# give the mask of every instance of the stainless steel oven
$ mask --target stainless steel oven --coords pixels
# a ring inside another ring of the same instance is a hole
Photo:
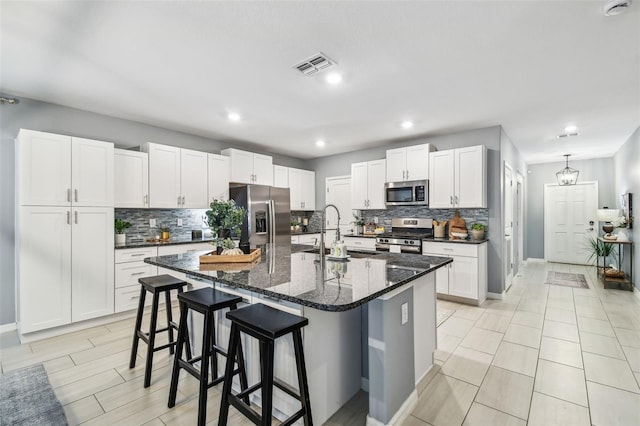
[[[423,218],[392,218],[392,228],[391,232],[379,235],[376,239],[376,251],[382,251],[400,253],[408,253],[421,254],[422,239],[433,237],[432,220]]]
[[[428,205],[428,180],[415,180],[417,181],[393,182],[389,182],[385,184],[385,203],[387,206],[408,205]]]

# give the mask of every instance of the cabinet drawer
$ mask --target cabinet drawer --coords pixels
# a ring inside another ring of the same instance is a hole
[[[344,242],[346,243],[348,250],[356,250],[375,251],[375,246],[376,242],[375,238],[367,238],[349,237],[345,237]]]
[[[136,285],[132,286],[117,288],[115,290],[115,313],[137,309],[140,297],[140,285]],[[145,297],[145,306],[150,306],[153,299],[149,292]]]
[[[423,254],[428,254],[450,256],[455,256],[478,257],[478,245],[476,244],[455,243],[423,242],[422,249]]]
[[[143,247],[145,248],[129,249],[125,249],[115,250],[115,262],[117,263],[137,261],[143,260],[144,258],[157,256],[157,247]]]
[[[164,246],[158,247],[158,256],[178,254],[194,253],[195,252],[208,250],[209,251],[213,251],[213,246],[209,243],[206,242],[202,243],[198,243],[178,245]]]
[[[141,261],[134,262],[120,263],[115,265],[115,288],[138,285],[138,279],[144,277],[153,276],[157,274],[157,267],[153,265],[145,263]]]
[[[302,235],[298,236],[298,244],[309,245],[315,245],[319,243],[320,238],[320,234],[305,234],[307,235]]]

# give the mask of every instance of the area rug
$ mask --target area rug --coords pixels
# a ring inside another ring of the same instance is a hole
[[[62,407],[49,383],[44,367],[41,364],[34,366],[0,375],[0,425],[68,425],[67,421]]]
[[[549,271],[548,274],[546,284],[588,289],[589,288],[585,278],[583,274],[579,274],[559,272]]]

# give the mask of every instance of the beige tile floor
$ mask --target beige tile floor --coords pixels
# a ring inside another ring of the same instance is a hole
[[[572,265],[531,263],[524,266],[503,301],[489,300],[481,308],[438,300],[438,349],[435,354],[436,366],[425,382],[421,383],[418,403],[403,425],[467,425],[640,425],[640,297],[630,292],[603,289],[596,281],[592,268]],[[156,354],[151,388],[143,389],[145,345],[141,345],[136,369],[127,368],[133,320],[129,319],[20,346],[14,333],[0,334],[0,367],[2,373],[42,362],[56,394],[63,404],[70,425],[189,425],[197,423],[197,381],[186,374],[182,375],[176,407],[168,409],[166,405],[172,356],[164,351]],[[368,410],[367,393],[361,392],[325,424],[330,425],[363,425]],[[543,284],[549,270],[584,273],[591,289],[574,289]],[[217,424],[219,389],[210,389],[207,424]],[[251,424],[233,409],[228,424],[235,425]]]

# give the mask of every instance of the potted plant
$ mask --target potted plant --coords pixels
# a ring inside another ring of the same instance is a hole
[[[604,258],[603,265],[600,272],[604,274],[607,268],[608,260],[610,257],[613,262],[616,258],[616,252],[614,248],[614,244],[606,244],[602,242],[595,238],[590,238],[585,249],[586,253],[588,254],[587,261],[593,264],[596,263],[599,265],[599,258]]]
[[[126,242],[126,237],[125,230],[133,225],[129,222],[116,218],[115,221],[115,243],[118,245],[124,245]]]
[[[159,229],[161,234],[161,239],[164,240],[169,240],[170,238],[170,229],[169,227],[165,225],[161,225]]]
[[[230,239],[232,230],[237,238],[241,240],[241,225],[246,215],[246,209],[236,205],[235,200],[231,199],[227,201],[214,199],[210,205],[210,209],[205,212],[207,219],[207,223],[215,235],[213,243],[217,248],[218,254],[222,254],[226,247],[235,247],[235,243]],[[233,254],[227,251],[225,254]]]
[[[291,228],[291,232],[294,232],[295,230],[296,225],[297,227],[297,222],[293,220],[290,221]]]
[[[481,240],[484,238],[486,226],[484,224],[478,223],[474,223],[471,228],[472,238],[474,240]]]
[[[354,213],[353,214],[354,220],[350,223],[353,223],[356,227],[355,235],[361,235],[363,232],[363,227],[365,224],[365,222],[363,218],[358,216]]]

